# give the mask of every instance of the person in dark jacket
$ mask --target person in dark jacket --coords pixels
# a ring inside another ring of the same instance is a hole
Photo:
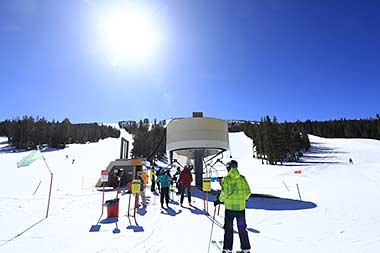
[[[179,178],[181,186],[181,190],[180,205],[183,206],[183,203],[185,191],[187,192],[188,202],[191,207],[191,182],[193,181],[191,171],[190,173],[190,168],[189,166],[185,166],[184,170],[181,173]]]
[[[163,172],[163,168],[161,167],[160,166],[156,172],[156,183],[155,181],[159,194],[161,191],[161,186],[159,181],[157,181],[157,179]]]
[[[172,177],[172,183],[175,183],[175,186],[177,189],[176,195],[180,195],[181,193],[181,188],[180,190],[181,184],[179,178],[181,172],[180,167],[177,167],[177,171],[175,173]]]
[[[248,236],[245,215],[246,202],[251,195],[250,188],[244,176],[240,175],[237,168],[238,164],[235,160],[231,160],[227,165],[228,174],[222,179],[222,188],[220,196],[215,200],[214,205],[215,207],[223,202],[224,202],[225,208],[224,231],[223,252],[232,252],[233,242],[233,220],[236,218],[242,252],[249,253],[251,248]]]
[[[164,205],[164,200],[165,198],[166,206],[168,209],[169,207],[169,190],[171,179],[171,177],[169,171],[163,172],[161,168],[160,176],[159,174],[158,178],[157,176],[156,183],[160,183],[161,188],[160,192],[160,196],[161,208],[164,208],[163,203]]]

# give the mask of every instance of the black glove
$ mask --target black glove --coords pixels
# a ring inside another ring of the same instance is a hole
[[[214,207],[216,207],[218,205],[222,203],[218,198],[214,201]]]

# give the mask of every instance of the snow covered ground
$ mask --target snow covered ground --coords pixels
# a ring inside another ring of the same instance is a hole
[[[46,152],[43,153],[54,175],[53,188],[49,217],[45,219],[49,183],[50,177],[43,161],[37,161],[27,167],[17,168],[16,163],[29,153],[25,152],[10,152],[6,138],[0,138],[0,171],[1,175],[0,194],[0,252],[163,252],[207,252],[212,223],[209,217],[203,214],[203,202],[201,193],[196,193],[192,207],[179,207],[177,195],[173,198],[172,208],[167,211],[160,210],[159,198],[147,191],[149,204],[146,211],[139,209],[135,219],[126,216],[129,195],[121,195],[119,217],[117,223],[102,224],[99,232],[89,232],[90,227],[96,223],[101,213],[101,193],[93,188],[100,175],[100,171],[119,155],[120,139],[106,139],[96,143],[82,145],[74,144],[63,150]],[[378,200],[380,193],[380,165],[378,161],[380,153],[380,141],[357,139],[328,139],[310,136],[312,147],[300,163],[281,166],[262,165],[260,160],[252,159],[251,141],[242,133],[232,133],[229,138],[233,158],[238,161],[240,173],[247,177],[253,193],[274,195],[280,198],[255,198],[250,200],[246,211],[249,235],[253,252],[290,252],[294,253],[315,252],[380,252],[380,204]],[[223,236],[223,207],[216,217],[213,234],[213,240],[221,240]],[[115,198],[116,192],[106,192],[106,199]],[[234,249],[239,249],[238,235],[235,234]],[[213,207],[210,201],[209,212],[213,215]],[[354,164],[347,163],[349,158],[353,158]],[[124,131],[122,136],[132,139]],[[114,233],[115,228],[119,229],[120,233]],[[297,184],[300,191],[300,196],[297,190]],[[298,175],[293,171],[301,171]],[[214,248],[210,252],[216,252]]]

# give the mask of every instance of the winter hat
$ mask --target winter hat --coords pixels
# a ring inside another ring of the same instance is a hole
[[[232,160],[226,164],[226,165],[228,171],[233,168],[237,168],[238,166],[238,162],[236,160]]]

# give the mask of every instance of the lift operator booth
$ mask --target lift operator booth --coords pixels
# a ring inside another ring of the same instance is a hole
[[[145,158],[138,158],[128,159],[129,143],[126,139],[122,138],[121,141],[120,158],[110,162],[106,169],[108,172],[108,181],[103,183],[100,178],[95,186],[96,187],[110,187],[114,188],[121,187],[126,187],[136,176],[137,171],[141,171],[143,166],[147,165],[147,162]],[[118,176],[120,179],[120,183],[119,185]]]
[[[148,165],[145,158],[138,158],[128,159],[128,152],[129,142],[122,137],[121,142],[120,159],[116,159],[115,161],[111,161],[105,170],[102,170],[101,176],[98,181],[95,187],[99,188],[103,188],[103,203],[104,199],[104,188],[108,187],[116,189],[117,194],[115,199],[107,200],[103,205],[107,207],[108,217],[117,217],[118,215],[119,198],[118,197],[119,190],[122,188],[127,189],[127,193],[132,193],[132,183],[135,178],[138,171],[142,171],[144,165]]]
[[[145,158],[137,158],[133,159],[117,159],[109,164],[106,169],[108,172],[108,182],[103,182],[99,179],[95,187],[111,187],[115,188],[120,187],[125,187],[131,182],[135,179],[137,171],[141,171],[143,166],[147,163]],[[119,187],[118,177],[120,177],[120,185]]]

